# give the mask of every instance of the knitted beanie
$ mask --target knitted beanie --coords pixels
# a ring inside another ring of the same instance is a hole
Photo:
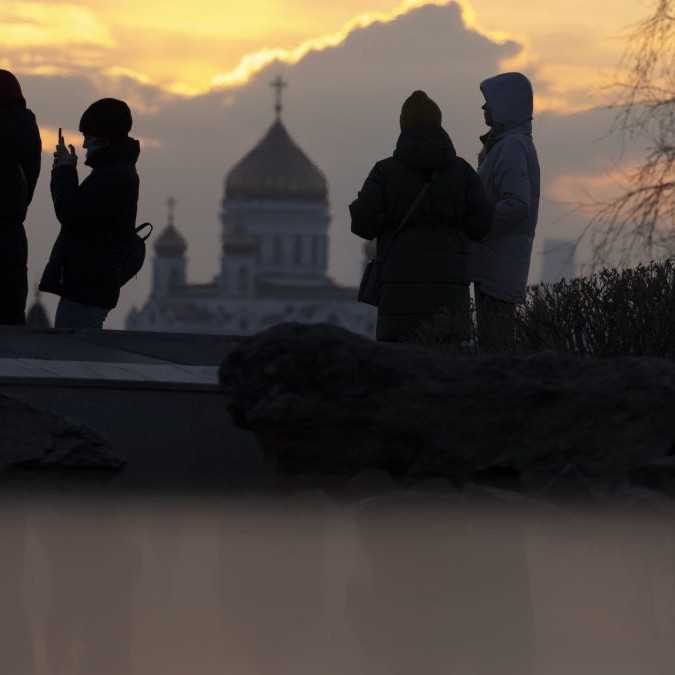
[[[401,131],[417,127],[440,127],[442,123],[442,114],[440,108],[424,91],[418,90],[404,101],[401,111],[400,118]]]
[[[126,138],[132,127],[132,115],[129,106],[123,101],[111,98],[105,98],[95,102],[89,106],[82,116],[79,125],[79,131],[85,135],[99,137],[114,141]]]

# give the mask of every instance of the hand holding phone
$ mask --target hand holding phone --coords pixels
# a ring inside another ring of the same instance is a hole
[[[58,130],[58,141],[56,146],[56,150],[54,154],[54,163],[53,168],[56,168],[60,166],[71,166],[76,167],[77,161],[77,156],[73,145],[66,146],[61,127]]]

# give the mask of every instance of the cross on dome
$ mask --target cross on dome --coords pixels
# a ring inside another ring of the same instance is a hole
[[[264,136],[231,170],[226,177],[225,192],[225,200],[311,202],[327,204],[328,196],[328,186],[325,176],[290,136],[280,116],[283,109],[282,100],[283,90],[289,85],[280,74],[269,84],[276,92],[276,118]]]
[[[282,98],[283,94],[283,90],[288,86],[288,84],[281,75],[274,79],[270,85],[272,88],[276,90],[276,97],[275,110],[277,119],[280,119],[283,108]]]
[[[175,217],[175,208],[177,204],[177,200],[171,195],[166,202],[168,209],[168,219],[167,224],[173,226]]]

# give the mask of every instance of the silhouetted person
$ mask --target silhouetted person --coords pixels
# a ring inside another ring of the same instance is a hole
[[[0,324],[21,325],[25,324],[25,306],[28,292],[27,277],[27,243],[24,225],[25,218],[35,190],[41,167],[41,153],[42,149],[40,135],[34,114],[27,107],[19,82],[13,74],[5,70],[0,70],[0,287]]]
[[[140,153],[140,142],[128,136],[132,126],[132,114],[125,102],[107,98],[94,102],[82,116],[78,130],[84,135],[85,163],[93,170],[79,185],[75,150],[72,145],[67,149],[61,136],[55,152],[51,181],[51,189],[55,210],[61,229],[41,281],[40,290],[61,296],[55,319],[55,327],[65,329],[100,329],[110,310],[117,306],[121,284],[121,262],[131,249],[136,219],[139,190],[139,178],[135,166]]]
[[[469,301],[468,238],[479,239],[485,236],[491,219],[490,207],[478,176],[465,160],[457,156],[452,141],[442,126],[442,114],[437,104],[421,91],[416,91],[404,102],[400,116],[401,132],[393,156],[375,164],[357,198],[350,206],[352,233],[366,239],[377,239],[377,256],[385,254],[376,333],[378,340],[397,341],[412,338],[417,329],[443,308],[447,308],[457,319],[458,336],[466,335],[470,320]],[[429,186],[400,233],[392,236],[428,182]]]
[[[489,198],[496,207],[490,232],[484,241],[473,245],[473,270],[475,282],[479,338],[482,347],[491,350],[504,350],[513,348],[515,341],[515,306],[524,301],[540,198],[540,168],[532,136],[533,94],[531,82],[521,73],[506,73],[483,81],[480,86],[485,99],[483,107],[486,124],[491,127],[490,132],[481,137],[483,148],[479,156],[479,173]]]

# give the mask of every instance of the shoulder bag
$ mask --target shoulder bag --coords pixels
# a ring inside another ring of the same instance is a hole
[[[388,254],[395,239],[405,227],[428,191],[432,179],[426,182],[414,201],[404,216],[391,238],[388,245],[382,255],[371,258],[366,264],[358,292],[358,301],[378,307],[381,294],[381,280],[382,268]]]

